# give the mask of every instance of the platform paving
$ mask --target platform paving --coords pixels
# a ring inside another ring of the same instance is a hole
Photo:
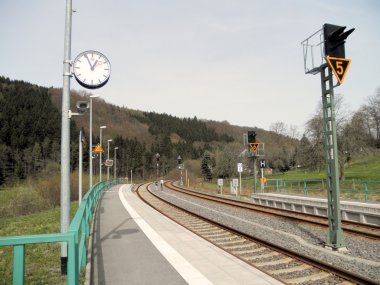
[[[130,189],[130,185],[118,185],[105,192],[100,202],[94,221],[92,237],[92,253],[90,261],[87,284],[203,284],[283,284],[278,281],[216,247],[165,217],[142,202]]]

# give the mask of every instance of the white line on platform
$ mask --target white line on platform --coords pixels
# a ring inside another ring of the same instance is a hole
[[[127,211],[136,223],[153,244],[177,271],[189,284],[213,284],[208,279],[191,264],[159,235],[149,226],[130,205],[125,198],[122,192],[125,187],[131,185],[123,185],[119,190],[119,197],[123,205]]]

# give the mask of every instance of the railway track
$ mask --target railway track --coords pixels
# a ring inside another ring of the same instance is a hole
[[[172,181],[167,181],[165,184],[166,187],[172,190],[211,201],[247,210],[254,211],[285,218],[307,223],[323,227],[328,227],[328,222],[326,217],[303,213],[296,212],[282,209],[278,209],[236,200],[199,192],[186,189],[174,185]],[[366,238],[380,240],[380,227],[376,226],[357,223],[343,220],[342,223],[342,228],[344,232],[360,236]]]
[[[158,211],[189,230],[236,257],[266,273],[286,284],[339,284],[343,285],[350,284],[376,284],[364,277],[356,275],[336,267],[330,264],[321,262],[281,247],[256,238],[236,230],[214,222],[189,212],[163,200],[148,190],[149,184],[145,184],[136,191],[140,198]]]

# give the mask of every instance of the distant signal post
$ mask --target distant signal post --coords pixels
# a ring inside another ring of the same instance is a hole
[[[261,156],[264,156],[264,143],[261,142],[256,139],[257,134],[256,131],[248,131],[247,136],[247,141],[249,149],[248,153],[248,157],[252,158],[253,178],[253,194],[258,192],[257,191],[257,158]]]

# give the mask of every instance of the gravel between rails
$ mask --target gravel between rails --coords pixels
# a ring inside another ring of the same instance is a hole
[[[289,249],[342,268],[348,271],[357,273],[370,279],[380,284],[380,241],[345,235],[344,238],[348,251],[344,252],[332,251],[323,247],[323,242],[326,240],[327,230],[311,226],[301,222],[289,221],[283,218],[276,218],[259,213],[254,213],[244,210],[236,209],[217,203],[208,201],[166,189],[164,190],[156,190],[151,186],[152,191],[162,198],[187,210],[238,230]]]

